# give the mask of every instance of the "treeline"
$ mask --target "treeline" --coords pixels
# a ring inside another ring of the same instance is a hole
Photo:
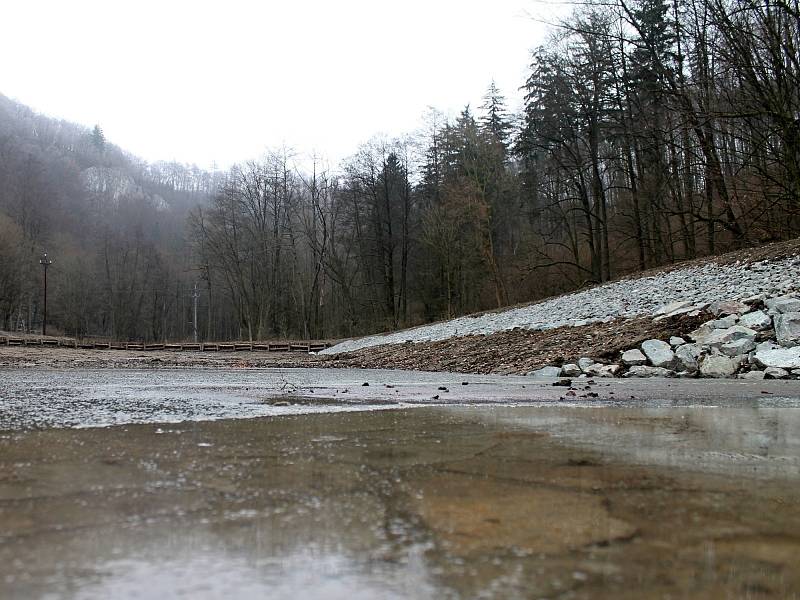
[[[101,132],[79,131],[70,138],[13,150],[17,164],[7,169],[0,131],[0,232],[1,238],[0,242],[0,326],[14,327],[14,316],[38,306],[37,254],[44,238],[77,258],[61,262],[61,282],[54,294],[53,324],[68,333],[151,339],[191,337],[193,330],[192,290],[198,285],[198,336],[205,339],[326,338],[392,329],[534,299],[663,264],[800,234],[800,14],[797,1],[701,0],[615,0],[583,6],[555,28],[548,43],[534,51],[521,114],[511,111],[493,83],[481,104],[450,119],[432,110],[420,131],[400,139],[374,138],[334,171],[318,158],[304,164],[284,149],[220,175],[177,165],[147,166],[100,141]],[[26,162],[39,155],[47,173],[36,180]],[[26,137],[39,143],[40,127]]]
[[[541,223],[542,253],[555,262],[570,264],[587,278],[601,282],[617,272],[797,235],[800,224],[800,36],[798,2],[747,0],[643,0],[637,3],[615,0],[600,7],[587,7],[565,23],[551,45],[536,51],[527,85],[524,125],[517,145],[528,189],[535,195]]]

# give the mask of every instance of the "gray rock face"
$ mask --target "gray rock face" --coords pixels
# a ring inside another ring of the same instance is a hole
[[[740,365],[740,361],[718,354],[712,354],[704,358],[700,365],[700,373],[706,377],[718,378],[731,377],[736,371]]]
[[[526,374],[530,377],[537,379],[558,378],[561,373],[561,367],[550,366],[546,366],[537,370],[531,371]]]
[[[691,372],[696,372],[699,367],[698,363],[701,352],[701,347],[697,344],[686,344],[676,348],[675,355],[680,367],[685,370]]]
[[[725,329],[715,330],[705,338],[703,344],[713,347],[718,347],[742,339],[747,339],[753,342],[758,332],[740,325],[736,325]]]
[[[752,380],[763,380],[765,377],[765,371],[758,370],[754,370],[744,373],[742,373],[737,376],[739,379]]]
[[[631,349],[623,352],[621,358],[622,362],[626,365],[632,366],[639,365],[643,365],[647,364],[647,358],[640,350],[636,349]]]
[[[781,368],[773,367],[769,367],[764,371],[764,375],[766,379],[785,379],[789,377],[789,372]]]
[[[575,377],[579,376],[582,372],[581,368],[576,364],[570,363],[562,366],[561,372],[563,376],[568,377]]]
[[[785,369],[800,369],[800,346],[785,348],[780,347],[770,342],[765,342],[757,346],[756,350],[751,356],[751,362],[763,368],[774,367]]]
[[[686,343],[686,341],[683,337],[674,336],[670,337],[669,342],[670,346],[675,347],[682,345]]]
[[[685,314],[692,316],[697,316],[707,305],[707,303],[675,302],[662,307],[665,311],[669,308],[675,308],[667,312],[658,314],[654,317],[654,321],[660,321],[668,318]]]
[[[742,302],[727,300],[722,301],[716,301],[711,303],[708,308],[709,312],[716,316],[737,315],[748,311],[749,307]]]
[[[596,374],[600,377],[615,377],[620,370],[622,366],[615,364],[602,366]]]
[[[722,354],[732,357],[740,356],[748,353],[756,348],[756,344],[754,340],[747,338],[741,338],[719,346],[719,349]]]
[[[686,308],[692,307],[693,303],[692,301],[676,301],[660,306],[652,315],[657,316],[668,315],[676,311]]]
[[[772,320],[765,312],[758,310],[742,315],[740,318],[738,324],[756,331],[763,331],[770,328],[772,325]]]
[[[787,312],[774,317],[776,339],[781,346],[788,347],[800,345],[800,312]]]
[[[765,300],[765,304],[771,314],[782,314],[792,312],[800,312],[800,298],[797,298],[789,296],[782,296]]]
[[[586,368],[585,373],[592,376],[601,377],[614,377],[617,372],[620,368],[620,366],[615,364],[609,365],[605,365],[601,363],[596,363]]]
[[[578,365],[580,369],[584,372],[590,367],[596,363],[593,359],[587,357],[583,357],[578,360]]]
[[[717,329],[725,329],[729,328],[733,326],[737,323],[738,317],[737,315],[730,315],[723,318],[717,319],[709,322],[712,328]]]
[[[714,329],[715,328],[711,325],[711,321],[703,324],[695,330],[690,333],[689,336],[694,342],[701,344],[705,343],[706,339],[713,333]]]
[[[654,377],[674,377],[676,373],[672,370],[660,367],[644,366],[634,366],[629,369],[629,371],[623,376],[629,378]]]
[[[654,367],[670,368],[674,365],[675,359],[675,355],[668,343],[659,340],[651,339],[642,343],[642,350],[648,359]]]

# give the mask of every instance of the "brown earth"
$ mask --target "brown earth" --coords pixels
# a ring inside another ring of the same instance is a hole
[[[386,368],[473,373],[496,373],[507,374],[524,373],[543,366],[564,364],[585,356],[598,360],[617,361],[621,352],[637,346],[647,339],[667,339],[673,335],[684,334],[697,328],[708,316],[690,317],[683,315],[655,322],[650,318],[620,319],[605,323],[596,323],[578,327],[565,327],[541,331],[536,331],[519,328],[487,335],[458,337],[434,342],[412,343],[372,347],[345,354],[331,356],[324,366],[372,368]]]

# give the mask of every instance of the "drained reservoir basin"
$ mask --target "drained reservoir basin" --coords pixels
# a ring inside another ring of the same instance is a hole
[[[0,598],[798,598],[800,589],[800,382],[573,380],[573,390],[530,378],[388,371],[286,370],[0,370]]]

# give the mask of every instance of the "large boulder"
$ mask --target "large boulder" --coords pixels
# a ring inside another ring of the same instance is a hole
[[[712,354],[705,357],[700,364],[700,374],[706,377],[717,378],[730,377],[735,374],[740,365],[740,361],[720,354]]]
[[[781,346],[788,347],[800,345],[800,312],[790,312],[776,315],[774,319],[776,338],[778,342]]]
[[[740,379],[751,380],[763,380],[765,377],[765,371],[758,370],[749,371],[744,373],[740,373],[737,377]]]
[[[717,347],[743,339],[754,341],[757,335],[756,331],[740,325],[735,325],[726,329],[713,330],[705,339],[703,343],[711,347]]]
[[[601,377],[615,377],[620,370],[622,366],[615,364],[611,364],[609,365],[604,365],[599,371],[598,375]]]
[[[625,373],[624,377],[631,378],[654,377],[675,377],[675,371],[660,367],[644,366],[638,365],[630,368],[627,373]]]
[[[647,358],[640,350],[636,349],[632,349],[626,351],[622,353],[621,359],[624,364],[629,366],[642,365],[647,364]]]
[[[667,304],[661,306],[652,314],[655,316],[669,315],[674,312],[682,309],[689,308],[693,306],[693,301],[674,301]]]
[[[706,322],[699,327],[693,331],[689,333],[689,337],[695,342],[699,344],[704,344],[706,340],[715,330],[711,322]]]
[[[697,344],[686,344],[676,348],[675,351],[676,358],[680,367],[684,370],[690,372],[695,372],[698,370],[699,366],[698,362],[701,354],[701,347]]]
[[[748,353],[756,348],[756,344],[753,339],[745,338],[740,338],[719,346],[719,349],[721,353],[727,356],[734,357],[741,356]]]
[[[680,301],[668,304],[661,307],[654,313],[654,321],[660,321],[672,317],[685,314],[692,316],[698,315],[709,303],[703,303],[697,304],[690,301]]]
[[[541,379],[558,378],[561,373],[561,367],[547,366],[527,373],[528,376],[537,379]]]
[[[621,367],[615,364],[607,365],[600,363],[595,363],[587,368],[585,372],[587,375],[599,377],[614,377]]]
[[[582,370],[577,364],[569,363],[562,366],[562,375],[566,377],[576,377],[582,374]]]
[[[765,303],[771,315],[794,312],[800,312],[800,298],[797,298],[789,296],[780,296],[782,297],[771,298],[766,300]]]
[[[756,331],[763,331],[769,329],[772,325],[772,321],[769,315],[760,310],[756,310],[745,314],[741,316],[738,323],[742,326],[747,327]]]
[[[764,375],[766,379],[785,379],[789,377],[789,372],[785,369],[774,367],[769,367],[764,371]]]
[[[749,306],[741,302],[729,300],[719,300],[711,303],[707,310],[715,316],[736,315],[749,311]]]
[[[686,340],[684,338],[677,336],[671,336],[669,339],[669,343],[673,348],[681,345],[686,344]]]
[[[670,345],[660,340],[652,339],[642,343],[642,350],[650,362],[654,367],[660,367],[668,369],[674,365],[675,361],[675,355]]]
[[[763,368],[775,367],[783,369],[800,369],[800,346],[785,348],[778,346],[771,342],[765,342],[758,345],[755,351],[751,356],[751,362]]]
[[[590,367],[596,363],[593,359],[586,357],[581,357],[577,363],[580,369],[585,373],[589,367]]]
[[[713,329],[726,329],[736,325],[738,320],[738,316],[734,315],[730,315],[725,317],[710,321],[709,323]]]

